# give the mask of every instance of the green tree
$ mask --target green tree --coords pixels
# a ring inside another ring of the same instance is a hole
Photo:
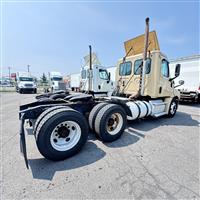
[[[44,72],[41,78],[41,83],[47,83],[47,78]]]

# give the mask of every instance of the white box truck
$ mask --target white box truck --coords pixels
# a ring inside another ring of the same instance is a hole
[[[177,63],[180,63],[181,65],[181,71],[180,76],[176,79],[174,80],[176,85],[177,85],[180,80],[184,80],[184,84],[176,88],[179,89],[181,96],[180,95],[181,100],[185,100],[196,101],[200,102],[200,55],[194,55],[196,56],[192,56],[175,59],[170,61],[170,66],[172,73],[174,73],[174,70]],[[175,75],[174,74],[170,74],[173,75]]]
[[[20,93],[30,92],[37,93],[37,85],[33,77],[32,77],[30,73],[26,72],[17,72],[16,77],[16,91]]]

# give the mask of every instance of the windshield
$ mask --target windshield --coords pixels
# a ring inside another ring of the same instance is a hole
[[[32,83],[33,79],[34,78],[28,77],[19,77],[19,80],[22,81],[31,81]]]
[[[62,81],[62,77],[54,77],[53,76],[52,81]]]

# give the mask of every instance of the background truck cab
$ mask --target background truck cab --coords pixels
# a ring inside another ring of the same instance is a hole
[[[60,90],[59,85],[60,82],[63,82],[63,77],[60,72],[50,72],[50,84],[51,90],[52,92],[58,90]]]
[[[110,74],[105,67],[98,65],[94,65],[93,64],[91,73],[90,74],[89,66],[86,66],[82,68],[81,73],[81,83],[80,90],[84,92],[87,92],[89,87],[89,77],[91,77],[91,91],[96,95],[104,95],[102,96],[109,95],[107,96],[111,95],[114,89],[114,84],[112,80],[111,82]]]
[[[31,77],[30,73],[26,72],[17,72],[16,81],[16,91],[20,93],[29,92],[37,93],[37,86],[35,81],[33,77]]]

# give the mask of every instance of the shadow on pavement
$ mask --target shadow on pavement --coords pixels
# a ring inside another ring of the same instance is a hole
[[[124,147],[135,143],[139,141],[137,140],[139,140],[141,136],[138,135],[142,135],[143,138],[144,136],[144,135],[139,133],[136,131],[135,130],[133,134],[133,131],[132,133],[129,131],[127,131],[125,130],[122,136],[117,140],[113,142],[109,143],[105,143],[105,144],[107,147],[116,148]]]
[[[128,123],[128,127],[131,127],[135,129],[135,130],[146,131],[153,130],[151,129],[157,128],[160,126],[166,126],[170,125],[179,126],[199,126],[199,121],[192,119],[191,115],[188,114],[183,112],[177,112],[175,116],[172,118],[168,118],[164,116],[159,118],[151,118],[151,117],[143,119],[136,120]]]
[[[90,141],[88,141],[81,151],[81,152],[74,156],[63,161],[57,162],[50,161],[44,158],[33,159],[29,159],[29,165],[31,169],[33,177],[33,178],[37,179],[52,180],[52,179],[57,171],[61,171],[74,169],[88,165],[89,165],[103,158],[106,154],[103,150],[97,147],[97,145]]]
[[[200,107],[200,103],[188,101],[179,101],[179,104],[185,106],[199,107]]]
[[[29,159],[29,163],[33,176],[33,178],[38,179],[51,180],[54,176],[55,172],[59,171],[75,169],[81,167],[91,164],[103,158],[107,154],[103,150],[98,147],[93,141],[97,140],[96,137],[93,133],[89,133],[89,140],[83,148],[83,150],[78,154],[68,159],[63,161],[57,162],[50,161],[44,158],[33,159]],[[123,134],[121,138],[111,143],[105,143],[106,146],[112,148],[119,148],[127,146],[135,143],[139,141],[140,139],[145,138],[146,132],[151,130],[160,126],[166,126],[170,125],[179,126],[199,126],[199,121],[192,119],[191,115],[187,114],[183,112],[178,112],[173,118],[161,117],[156,119],[152,118],[148,118],[136,120],[128,123],[127,127]],[[144,130],[144,133],[139,132]]]
[[[192,119],[191,115],[187,114],[183,112],[177,112],[174,118],[168,118],[165,116],[158,118],[153,118],[151,117],[132,121],[128,121],[127,128],[124,132],[121,138],[111,143],[105,143],[106,146],[113,148],[118,148],[126,146],[133,144],[137,142],[142,138],[145,138],[146,133],[147,132],[155,128],[157,128],[161,126],[172,126],[170,125],[179,126],[199,126],[199,122],[196,120]],[[141,131],[146,132],[142,133]]]

